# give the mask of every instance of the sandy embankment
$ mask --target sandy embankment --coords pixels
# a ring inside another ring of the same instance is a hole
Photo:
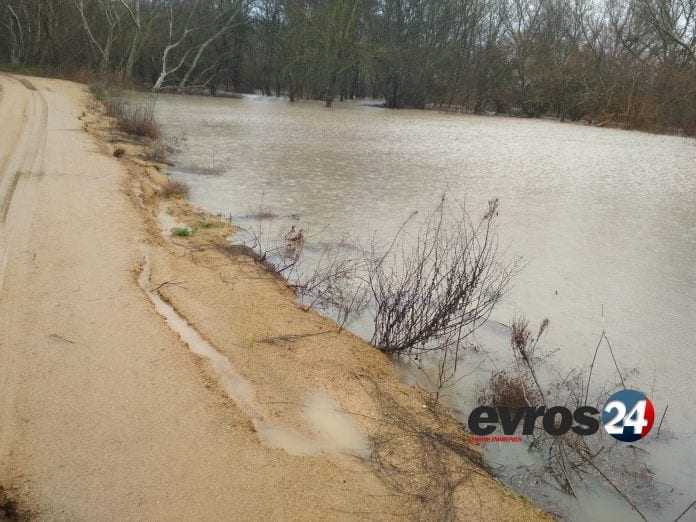
[[[112,132],[101,116],[85,112],[89,99],[83,87],[64,81],[0,76],[0,176],[0,479],[39,520],[399,519],[526,520],[545,518],[540,511],[499,485],[465,456],[473,455],[458,424],[418,391],[398,382],[388,358],[316,313],[302,311],[283,282],[265,272],[248,258],[230,254],[224,239],[230,230],[181,202],[161,200],[157,193],[166,178],[159,167],[138,157],[144,150]],[[190,238],[166,238],[156,217],[166,205],[175,219],[198,229]],[[120,161],[111,156],[116,145],[128,151]]]

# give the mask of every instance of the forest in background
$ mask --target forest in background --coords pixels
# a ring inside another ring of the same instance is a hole
[[[160,91],[220,90],[324,100],[328,106],[335,100],[362,98],[384,99],[386,107],[441,108],[477,113],[490,112],[528,116],[548,116],[650,130],[696,134],[696,0],[0,0],[0,62],[18,68],[34,67],[49,73],[78,79],[98,75]]]

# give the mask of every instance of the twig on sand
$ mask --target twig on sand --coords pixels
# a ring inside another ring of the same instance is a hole
[[[50,334],[49,337],[53,339],[59,340],[70,344],[75,344],[75,341],[72,340],[61,336],[57,334]]]
[[[150,292],[159,292],[159,290],[168,285],[179,286],[185,284],[185,281],[180,281],[182,282],[176,281],[165,281],[156,287],[150,290]]]
[[[294,342],[300,339],[328,334],[335,333],[335,330],[326,330],[317,332],[301,334],[290,334],[278,336],[259,338],[258,342],[266,344],[277,344],[285,342]]]

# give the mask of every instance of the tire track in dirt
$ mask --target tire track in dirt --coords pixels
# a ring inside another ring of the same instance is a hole
[[[3,288],[5,268],[7,263],[9,245],[8,236],[9,230],[8,215],[14,197],[21,182],[25,180],[30,183],[34,175],[39,174],[43,166],[44,151],[46,146],[48,113],[46,100],[38,89],[26,79],[19,80],[11,76],[3,75],[0,80],[7,79],[5,87],[12,83],[12,89],[4,88],[3,96],[0,100],[0,114],[12,109],[17,104],[24,105],[23,117],[19,128],[9,128],[9,135],[15,137],[10,141],[8,154],[0,166],[0,292]],[[16,222],[11,225],[14,230],[24,229],[30,221],[33,198],[29,195]]]
[[[47,130],[47,107],[46,102],[41,92],[37,89],[26,79],[19,80],[9,77],[23,86],[28,96],[27,106],[23,127],[16,133],[19,137],[13,150],[5,161],[0,171],[0,223],[5,223],[11,202],[21,176],[37,174],[36,169],[43,157],[43,151],[45,147]],[[5,103],[12,103],[12,100],[5,100]]]
[[[28,97],[20,97],[19,100],[15,94],[18,87],[9,75],[0,75],[0,115],[0,119],[3,123],[3,138],[0,142],[0,180],[5,170],[5,167],[13,155],[22,136],[22,131],[27,117],[28,101]]]
[[[9,124],[7,128],[7,141],[1,145],[6,146],[7,154],[0,162],[0,299],[3,292],[7,265],[11,254],[22,251],[29,240],[28,235],[35,202],[34,192],[30,189],[23,194],[21,205],[16,206],[17,211],[9,215],[9,210],[21,184],[26,183],[27,188],[33,188],[33,176],[42,168],[47,136],[48,108],[46,100],[38,89],[29,89],[27,85],[30,81],[21,82],[10,76],[2,75],[0,81],[3,86],[3,95],[0,99],[0,117]],[[9,391],[0,399],[0,419],[5,428],[0,434],[0,461],[5,458],[15,422],[14,416],[10,414],[14,399],[13,392]],[[14,378],[9,371],[0,376],[0,382],[3,390],[15,390],[7,383]],[[4,118],[14,110],[21,112],[22,116],[18,121],[14,112],[15,118]]]

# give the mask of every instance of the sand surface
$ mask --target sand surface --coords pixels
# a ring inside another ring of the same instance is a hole
[[[247,257],[232,255],[224,249],[225,225],[211,226],[188,238],[174,238],[161,230],[160,212],[196,228],[207,218],[181,201],[166,204],[156,196],[165,175],[138,158],[138,145],[127,146],[128,154],[120,161],[110,155],[118,140],[89,108],[91,101],[83,86],[65,81],[0,75],[0,482],[36,520],[379,520],[388,519],[533,520],[545,517],[537,508],[502,487],[475,463],[460,426],[421,392],[399,383],[389,359],[316,313],[300,310],[288,288]],[[448,446],[432,440],[431,433],[450,433]]]

